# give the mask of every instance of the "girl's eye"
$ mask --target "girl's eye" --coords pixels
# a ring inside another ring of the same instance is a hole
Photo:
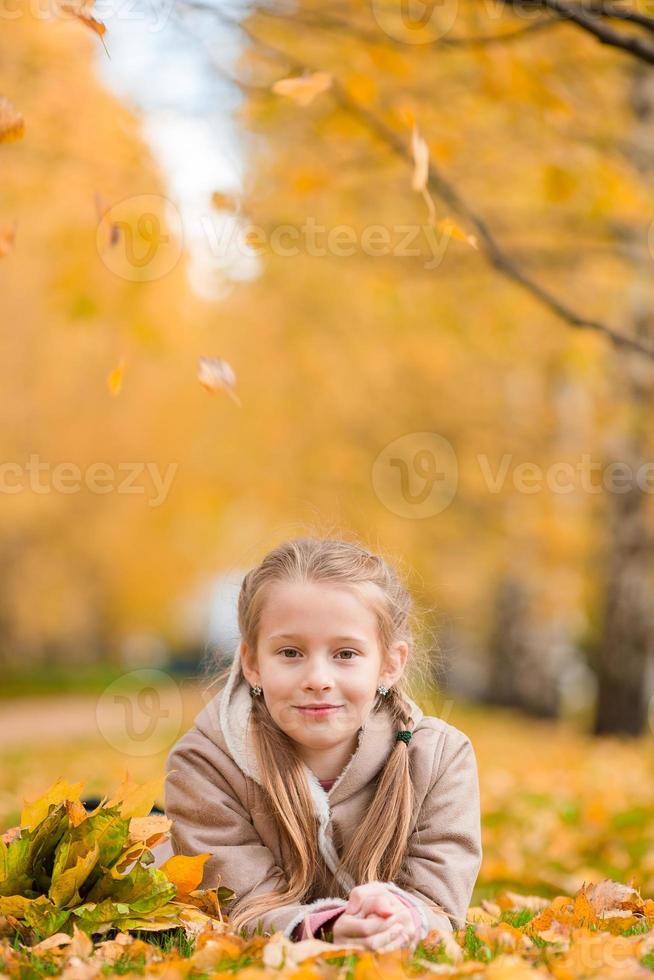
[[[292,654],[299,652],[292,648],[284,648],[279,651],[283,658],[284,659],[297,659],[294,657],[289,657],[283,656],[287,653],[294,653]],[[343,658],[347,660],[351,660],[355,658],[358,654],[353,650],[342,650],[338,653],[347,653],[353,656]]]

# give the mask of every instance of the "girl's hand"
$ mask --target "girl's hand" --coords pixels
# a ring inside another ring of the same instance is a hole
[[[409,943],[413,946],[415,939],[415,923],[410,911],[400,900],[381,883],[371,882],[352,889],[345,911],[334,924],[334,941],[345,939],[355,940],[370,949],[388,950]]]
[[[363,916],[376,915],[397,920],[403,926],[404,936],[400,938],[400,943],[409,941],[413,947],[417,942],[417,935],[414,917],[406,904],[402,901],[382,883],[375,881],[353,888],[346,908],[347,912]]]
[[[338,946],[347,946],[353,944],[377,951],[385,951],[396,948],[406,943],[408,938],[402,925],[395,917],[384,917],[373,915],[363,917],[356,914],[350,915],[344,911],[334,923],[332,942]]]

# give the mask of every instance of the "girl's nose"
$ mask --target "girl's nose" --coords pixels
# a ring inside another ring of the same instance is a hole
[[[329,689],[333,686],[329,673],[325,669],[318,666],[308,670],[303,681],[303,687],[306,689],[320,690]]]

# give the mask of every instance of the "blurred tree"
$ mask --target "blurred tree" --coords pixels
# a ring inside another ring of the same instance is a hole
[[[624,298],[635,264],[652,269],[648,235],[651,176],[635,164],[647,158],[640,140],[632,138],[630,68],[654,63],[653,18],[606,3],[581,6],[556,0],[502,3],[491,12],[476,4],[454,4],[456,30],[439,28],[449,5],[425,5],[412,22],[405,5],[348,1],[330,7],[306,0],[292,7],[262,5],[241,25],[247,48],[238,82],[249,95],[246,122],[269,139],[245,196],[248,214],[262,236],[270,273],[248,300],[277,322],[287,347],[313,344],[301,369],[316,398],[319,384],[335,390],[333,370],[347,346],[361,373],[362,399],[340,384],[338,416],[347,427],[350,456],[370,454],[394,433],[435,430],[447,436],[460,459],[473,442],[490,454],[521,447],[542,467],[575,466],[572,454],[592,445],[600,452],[607,418],[612,416],[609,353],[637,357],[643,410],[651,408],[654,344],[650,331],[639,329]],[[546,488],[542,508],[529,490],[501,487],[498,496],[509,499],[501,526],[494,526],[487,478],[481,489],[470,467],[461,469],[456,500],[447,516],[453,538],[467,525],[496,534],[510,548],[531,550],[535,561],[523,564],[525,576],[550,578],[534,618],[547,617],[547,603],[557,602],[575,624],[584,592],[565,563],[593,577],[594,489],[581,488],[561,504],[561,490]],[[611,613],[625,602],[608,598],[603,653],[595,662],[602,690],[613,689],[623,665],[620,636],[633,652],[623,680],[624,696],[609,720],[600,694],[597,730],[628,731],[643,725],[627,715],[649,653],[642,608],[651,589],[652,558],[645,544],[633,567],[614,556],[608,594],[627,596],[636,618]],[[360,255],[364,231],[372,226],[392,232],[400,225],[419,234],[430,227],[442,235],[440,260],[427,265],[423,240],[413,266],[388,249],[382,259]],[[552,432],[551,378],[590,394],[590,410],[562,455]],[[306,239],[309,222],[356,240],[350,253],[328,244],[320,254]],[[602,492],[603,516],[614,511],[614,542],[626,541],[626,498]],[[223,13],[196,0],[183,4],[186,23],[235,22]],[[283,272],[284,256],[272,238],[282,227],[299,229],[290,278]],[[385,418],[374,421],[363,405],[366,398],[382,410],[378,386],[393,373],[396,380]],[[428,548],[440,556],[447,530],[430,526],[406,550]],[[641,495],[637,525],[642,543],[652,518],[650,500]],[[489,267],[510,285],[483,273],[468,243],[473,233]],[[496,631],[497,612],[486,601],[479,628]],[[611,342],[604,350],[578,339],[585,330]],[[634,392],[622,389],[620,415],[632,412]],[[556,333],[551,314],[574,331],[567,340]],[[505,402],[483,396],[499,379]],[[311,331],[305,323],[320,302],[320,326]],[[271,288],[285,296],[283,311],[270,305]],[[427,214],[409,200],[412,170],[414,185]],[[487,582],[500,575],[496,553],[489,563]],[[312,250],[323,266],[316,272],[306,254]],[[305,479],[311,446],[303,445]],[[339,288],[331,311],[330,282]],[[248,299],[231,307],[243,316]],[[460,382],[448,389],[446,373]],[[648,437],[637,455],[646,459]]]

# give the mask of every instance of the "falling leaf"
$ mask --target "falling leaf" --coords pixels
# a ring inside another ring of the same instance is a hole
[[[297,104],[303,106],[309,105],[317,95],[330,88],[332,81],[332,76],[329,72],[319,71],[298,76],[285,78],[276,81],[272,87],[272,92],[289,97]]]
[[[478,249],[477,238],[473,235],[469,235],[449,218],[445,218],[438,221],[437,226],[443,233],[448,235],[457,240],[466,242],[476,249]]]
[[[95,206],[99,225],[101,225],[110,209],[110,205],[106,203],[102,196],[96,190],[95,195]],[[110,220],[108,222],[108,247],[113,247],[120,241],[121,229],[117,223]]]
[[[412,129],[411,152],[414,163],[414,168],[412,176],[412,189],[422,194],[427,204],[429,213],[429,220],[432,225],[435,221],[435,206],[428,187],[429,175],[429,148],[414,122]]]
[[[15,241],[17,225],[15,220],[13,226],[5,226],[4,228],[0,228],[0,258],[6,257],[13,248]]]
[[[108,376],[107,383],[110,392],[115,398],[121,391],[125,363],[124,359],[121,359],[119,365],[112,370]]]
[[[198,371],[197,376],[200,383],[207,391],[213,393],[222,389],[226,391],[240,407],[241,402],[235,391],[236,376],[232,367],[227,361],[219,357],[200,357],[198,363]]]
[[[411,146],[411,150],[414,163],[414,170],[412,180],[412,188],[416,191],[421,192],[426,189],[429,175],[429,151],[427,143],[419,132],[418,127],[414,124],[412,131]]]
[[[240,208],[239,202],[231,196],[222,192],[214,191],[211,196],[211,204],[218,209],[230,211],[238,211]]]
[[[24,134],[24,119],[21,113],[17,111],[13,105],[7,98],[0,96],[0,143],[5,142],[9,142],[21,139]]]
[[[105,24],[98,20],[89,13],[89,8],[93,7],[93,2],[88,0],[59,0],[59,4],[61,9],[69,12],[81,22],[99,36],[109,57],[109,52],[104,41],[104,35],[107,29]]]
[[[191,892],[197,889],[202,882],[204,865],[211,856],[210,852],[192,856],[174,855],[161,865],[160,869],[175,886],[178,899],[183,899]]]

